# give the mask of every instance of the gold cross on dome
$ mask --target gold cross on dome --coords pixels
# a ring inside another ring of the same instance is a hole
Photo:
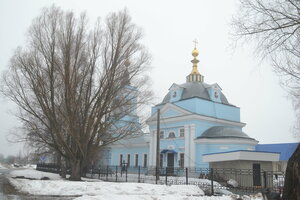
[[[196,38],[193,42],[195,46],[196,49],[198,43],[197,39]]]

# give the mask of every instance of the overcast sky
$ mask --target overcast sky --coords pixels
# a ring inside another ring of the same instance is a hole
[[[215,83],[219,84],[230,103],[241,108],[241,121],[247,124],[243,130],[251,137],[255,138],[261,143],[297,142],[291,131],[295,120],[294,111],[285,91],[280,87],[278,78],[272,71],[268,62],[260,63],[253,53],[253,45],[245,44],[234,49],[231,48],[230,31],[230,22],[232,17],[238,10],[238,1],[234,0],[218,1],[214,0],[176,1],[165,1],[153,0],[149,1],[129,0],[111,0],[107,1],[93,0],[25,0],[0,0],[0,71],[5,70],[15,48],[24,45],[28,28],[35,17],[39,15],[43,7],[50,6],[54,3],[65,10],[72,10],[78,13],[86,11],[91,21],[100,16],[103,20],[108,13],[117,11],[126,7],[132,17],[134,22],[143,29],[144,35],[143,41],[152,55],[152,69],[150,73],[156,98],[155,103],[159,103],[167,92],[172,83],[185,83],[185,77],[192,71],[191,54],[194,45],[192,41],[198,39],[199,61],[198,67],[201,74],[205,76],[205,82],[210,84]],[[7,155],[19,153],[20,145],[10,143],[6,140],[8,134],[15,131],[14,127],[19,125],[16,119],[12,116],[11,112],[15,112],[16,108],[12,103],[0,96],[0,139],[0,153]]]

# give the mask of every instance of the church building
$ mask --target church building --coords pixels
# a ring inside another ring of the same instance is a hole
[[[244,123],[240,121],[240,108],[228,101],[221,88],[217,83],[209,84],[204,82],[204,76],[198,70],[198,51],[195,47],[192,53],[192,69],[191,73],[187,75],[185,83],[173,83],[170,87],[168,92],[160,103],[152,107],[150,118],[146,121],[149,127],[149,133],[133,139],[122,140],[110,145],[106,160],[108,165],[120,165],[125,162],[128,166],[155,167],[156,161],[157,119],[157,112],[160,111],[160,130],[159,134],[160,144],[160,167],[169,167],[208,168],[210,161],[230,161],[230,159],[222,160],[224,154],[230,152],[237,156],[234,152],[239,152],[239,155],[247,155],[245,159],[251,160],[261,153],[254,151],[258,141],[243,132]],[[274,152],[267,153],[265,152],[260,154],[261,160],[277,161],[279,156]],[[218,156],[221,160],[216,160]],[[237,160],[242,158],[236,157]]]
[[[186,83],[181,84],[173,83],[168,92],[161,103],[152,108],[152,115],[147,121],[150,130],[149,153],[149,165],[154,167],[156,158],[155,149],[156,151],[156,142],[157,110],[160,109],[161,116],[160,121],[161,126],[160,131],[160,145],[162,166],[189,167],[208,167],[208,163],[203,161],[203,154],[237,150],[254,150],[258,141],[250,137],[241,130],[246,125],[240,121],[240,108],[229,103],[222,91],[221,87],[217,83],[211,84],[204,83],[204,76],[199,73],[197,65],[199,61],[197,60],[198,50],[195,48],[192,52],[193,59],[192,61],[192,71],[186,78]]]

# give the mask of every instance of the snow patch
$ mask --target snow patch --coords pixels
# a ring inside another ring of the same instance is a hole
[[[238,182],[233,179],[231,179],[227,181],[227,184],[230,185],[235,188],[238,187]]]
[[[103,194],[105,195],[97,196],[84,196],[77,198],[73,199],[76,200],[100,200],[98,199],[105,200],[121,200],[119,199],[126,200],[234,200],[229,196],[224,196],[220,197],[212,196],[211,197],[207,196],[203,196],[199,197],[195,196],[184,196],[166,195],[162,196],[156,195],[131,195],[125,196],[110,194]]]
[[[170,200],[168,199],[177,200],[231,200],[236,199],[233,195],[221,196],[204,196],[204,192],[196,185],[159,185],[144,183],[125,183],[105,182],[93,179],[82,179],[85,181],[70,181],[62,179],[56,174],[38,171],[31,169],[26,169],[24,170],[16,170],[11,172],[10,175],[9,181],[19,192],[33,195],[66,196],[70,196],[77,197],[76,200],[99,200],[97,199],[106,200],[138,200],[142,199],[145,200]],[[32,180],[21,178],[13,178],[11,177],[22,176],[33,179],[39,179],[43,177],[49,177],[51,180]],[[254,200],[262,200],[262,198],[249,196],[242,196],[243,200],[249,199]]]
[[[204,192],[198,187],[194,185],[174,185],[170,186],[162,185],[158,185],[139,183],[122,183],[100,182],[77,182],[62,180],[48,180],[50,181],[19,179],[14,179],[10,178],[9,180],[12,185],[14,185],[17,190],[23,193],[26,193],[34,195],[63,195],[68,196],[85,195],[89,195],[89,196],[113,194],[116,195],[148,195],[161,196],[167,195],[184,196],[188,196],[192,195],[197,196],[204,195]]]
[[[22,170],[15,170],[10,172],[10,175],[13,177],[19,177],[23,176],[24,178],[33,179],[40,179],[44,177],[47,177],[51,179],[52,180],[61,180],[62,178],[57,174],[45,172],[38,171],[33,169],[26,169]]]

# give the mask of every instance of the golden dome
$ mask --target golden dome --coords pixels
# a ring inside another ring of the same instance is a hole
[[[197,57],[199,54],[198,50],[195,48],[194,49],[192,52],[192,56],[194,57]]]

